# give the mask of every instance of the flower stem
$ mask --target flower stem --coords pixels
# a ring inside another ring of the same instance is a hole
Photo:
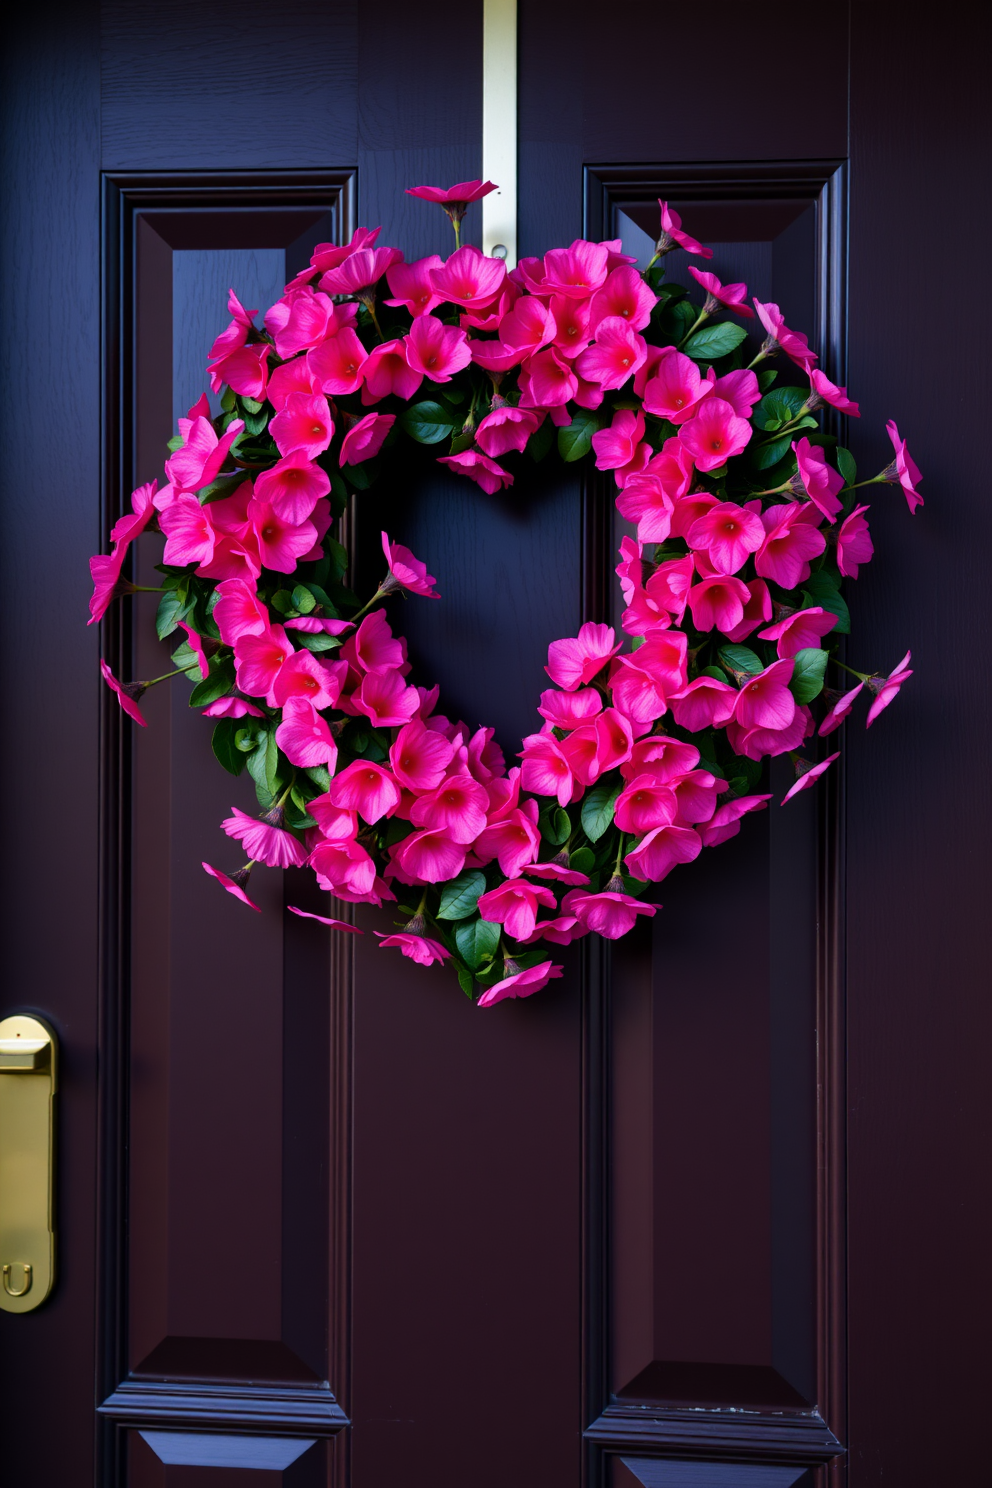
[[[834,664],[857,678],[862,682],[867,682],[869,679],[869,674],[865,674],[852,668],[841,662],[835,657],[833,657]]]
[[[704,307],[698,314],[695,320],[691,325],[679,343],[679,347],[684,346],[687,341],[703,321],[709,318],[709,313]]]
[[[373,596],[352,618],[352,622],[355,623],[368,612],[375,603],[380,599],[388,596],[391,591],[387,589],[380,587]]]

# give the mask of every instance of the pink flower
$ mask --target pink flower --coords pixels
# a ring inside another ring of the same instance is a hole
[[[536,800],[529,800],[521,807],[516,807],[497,820],[492,820],[476,841],[473,850],[480,863],[487,863],[495,856],[503,873],[510,878],[517,876],[527,865],[537,860],[541,837],[537,828],[538,806]]]
[[[550,310],[556,325],[554,344],[560,355],[568,359],[576,357],[586,346],[590,338],[591,301],[555,294],[550,301]]]
[[[532,296],[524,296],[517,300],[511,309],[501,319],[499,327],[499,339],[504,346],[520,351],[521,356],[535,353],[554,339],[558,330],[553,314],[542,301]]]
[[[643,587],[634,587],[627,599],[627,608],[622,618],[623,629],[629,634],[645,634],[659,628],[666,628],[674,621],[681,622],[689,596],[693,572],[693,561],[690,554],[683,558],[670,560],[658,565]]]
[[[597,328],[593,344],[576,358],[575,367],[579,376],[595,383],[606,390],[620,389],[645,361],[646,345],[644,339],[634,331],[628,322],[621,316],[609,316],[602,320]]]
[[[106,612],[110,604],[117,594],[126,546],[116,543],[110,555],[97,554],[90,557],[89,562],[90,573],[94,588],[89,603],[90,618],[87,623],[89,625],[98,622]]]
[[[294,648],[281,625],[272,625],[260,634],[243,631],[234,642],[237,683],[241,691],[251,696],[264,697],[271,706],[276,706],[272,690],[279,673],[287,658],[294,655]]]
[[[692,418],[698,404],[711,394],[713,378],[702,378],[697,364],[683,353],[669,349],[659,361],[654,375],[644,388],[643,405],[646,412],[664,418],[677,425],[681,425]]]
[[[490,1007],[507,998],[514,998],[528,996],[546,986],[549,980],[559,977],[563,974],[563,968],[546,961],[504,977],[485,992],[478,1000],[477,1007]]]
[[[617,799],[615,805],[615,822],[620,831],[637,835],[641,835],[657,827],[671,824],[675,819],[678,807],[674,791],[651,774],[643,774],[632,779]]]
[[[545,254],[543,262],[544,274],[537,292],[551,296],[555,295],[583,300],[587,299],[605,284],[609,268],[609,250],[606,245],[578,239],[568,249],[553,249]]]
[[[844,694],[833,694],[834,700],[829,710],[823,720],[818,731],[821,737],[825,737],[837,729],[851,711],[854,703],[866,684],[862,681]],[[825,700],[827,695],[825,690]]]
[[[292,764],[305,769],[326,763],[332,773],[336,766],[338,751],[328,726],[309,699],[299,696],[290,696],[283,706],[283,718],[276,731],[276,743]]]
[[[209,356],[210,360],[218,359],[238,349],[245,344],[249,332],[253,327],[253,318],[258,310],[246,310],[232,288],[229,290],[228,309],[233,318],[227,328],[215,340],[210,350]]]
[[[293,906],[286,906],[289,911],[302,918],[309,918],[329,927],[345,931],[350,933],[363,934],[361,929],[347,922],[330,917],[308,912]]]
[[[472,479],[488,494],[512,485],[514,481],[514,477],[493,460],[476,450],[466,450],[453,456],[439,457],[438,462]]]
[[[674,507],[672,498],[666,491],[663,483],[657,475],[644,472],[629,479],[616,499],[617,509],[624,518],[637,523],[637,537],[640,542],[664,542],[670,534]]]
[[[720,574],[735,574],[765,540],[765,530],[759,515],[732,502],[720,502],[711,508],[691,526],[687,540],[692,548],[705,549],[713,568]]]
[[[442,260],[438,254],[432,254],[411,263],[400,262],[391,266],[387,272],[387,281],[394,298],[385,301],[390,307],[405,307],[413,318],[427,314],[442,300],[436,292],[430,277],[430,270],[442,268]]]
[[[796,781],[783,798],[782,802],[783,806],[799,792],[812,786],[820,776],[824,773],[831,763],[839,757],[839,750],[818,764],[814,765],[809,761],[797,757],[794,762],[797,775]]]
[[[610,686],[615,706],[636,724],[649,724],[667,711],[667,697],[686,685],[687,636],[682,631],[654,632],[639,649],[630,655],[617,658],[611,675]]]
[[[449,382],[452,376],[471,362],[471,349],[464,331],[445,325],[433,315],[425,315],[415,319],[409,333],[404,339],[407,363],[415,370],[437,383]]]
[[[698,856],[703,844],[698,832],[694,829],[675,825],[658,827],[645,836],[625,857],[625,862],[631,874],[644,881],[661,882],[678,864],[694,860]]]
[[[570,730],[588,721],[602,711],[602,698],[595,689],[590,688],[572,692],[563,692],[549,689],[541,694],[538,712],[555,727]]]
[[[277,572],[292,573],[301,559],[312,549],[317,540],[317,528],[310,520],[304,520],[299,525],[281,517],[270,503],[255,494],[249,504],[249,514],[258,542],[259,553],[264,566]],[[318,507],[327,503],[317,503]]]
[[[734,752],[756,761],[767,755],[774,757],[796,749],[815,728],[809,708],[797,707],[791,723],[784,728],[762,727],[745,728],[732,718],[727,725],[727,739]]]
[[[406,357],[405,341],[393,340],[376,347],[369,355],[362,369],[365,385],[362,391],[362,402],[367,405],[378,401],[388,395],[394,394],[405,402],[410,402],[424,378],[421,373],[410,367]]]
[[[207,417],[179,418],[178,430],[183,438],[183,445],[165,461],[165,476],[176,491],[200,491],[214,479],[228,456],[228,451],[244,428],[242,418],[233,418],[222,438],[218,440],[213,425]]]
[[[657,734],[647,738],[638,740],[633,746],[630,761],[620,766],[620,774],[629,781],[645,773],[649,773],[662,782],[674,780],[695,768],[699,760],[699,751],[695,746],[670,736]]]
[[[311,634],[328,634],[336,636],[342,634],[353,627],[353,622],[326,616],[308,615],[287,619],[284,623],[285,628],[296,630]]]
[[[466,846],[455,842],[445,830],[428,829],[413,833],[391,849],[391,870],[405,882],[418,884],[443,882],[458,876],[464,866],[467,850]]]
[[[799,475],[806,493],[827,520],[833,522],[842,509],[842,504],[836,495],[845,485],[843,476],[829,465],[822,449],[811,445],[805,435],[797,442],[793,442],[791,447],[796,457]]]
[[[601,470],[615,469],[628,465],[635,457],[637,449],[645,434],[645,421],[642,412],[635,413],[627,409],[621,409],[616,412],[609,427],[598,431],[592,435],[592,446],[596,456],[596,469]]]
[[[406,663],[406,644],[403,639],[395,638],[382,608],[373,611],[362,621],[354,635],[345,644],[341,652],[342,658],[357,665],[363,672],[384,672],[401,669]]]
[[[217,718],[238,718],[246,716],[259,717],[265,717],[264,712],[245,699],[232,695],[228,695],[209,704],[202,710],[203,716]]]
[[[425,564],[415,557],[409,549],[402,545],[391,542],[386,533],[382,531],[381,536],[383,550],[390,573],[398,586],[424,597],[441,597],[432,587],[438,581],[428,573]]]
[[[860,565],[869,561],[873,555],[874,551],[867,522],[864,515],[870,509],[867,504],[855,508],[841,525],[837,535],[837,561],[840,572],[846,577],[857,578]]]
[[[739,418],[750,419],[754,404],[759,401],[761,394],[757,378],[754,372],[749,369],[730,371],[712,383],[712,394],[730,403]]]
[[[630,722],[617,708],[609,708],[592,722],[578,727],[559,747],[568,764],[573,776],[584,786],[591,786],[603,774],[629,757],[633,736]]]
[[[360,295],[377,283],[391,266],[403,258],[401,250],[389,247],[370,248],[366,247],[353,252],[340,264],[324,273],[319,284],[320,289],[329,294]]]
[[[741,623],[745,605],[750,597],[750,592],[746,584],[736,577],[718,574],[704,578],[700,583],[693,585],[689,592],[688,601],[696,630],[707,631],[717,628],[726,634]]]
[[[460,183],[448,188],[441,188],[430,186],[422,186],[406,189],[406,193],[427,201],[443,205],[465,206],[498,189],[496,184],[488,181],[474,180]]]
[[[451,774],[434,790],[419,797],[413,806],[410,815],[414,824],[419,827],[445,830],[453,841],[467,845],[473,842],[486,826],[489,798],[484,786],[466,774]]]
[[[123,711],[142,727],[148,726],[138,706],[138,702],[146,689],[142,683],[123,684],[117,681],[106,662],[101,659],[100,665],[103,679],[115,694]]]
[[[282,456],[298,455],[301,462],[314,460],[318,454],[328,448],[334,431],[334,425],[326,398],[321,394],[290,393],[282,410],[270,420],[269,429]],[[317,494],[327,494],[325,489]]]
[[[770,795],[754,795],[736,798],[719,807],[710,820],[697,828],[704,846],[711,847],[728,840],[739,833],[741,818],[747,813],[765,808]]]
[[[422,792],[434,790],[441,782],[454,754],[454,746],[441,735],[426,726],[420,718],[414,718],[400,729],[390,750],[390,762],[397,780],[408,790]]]
[[[395,416],[370,413],[362,418],[348,430],[343,439],[338,462],[343,466],[357,464],[374,457],[379,451],[395,421]]]
[[[377,931],[372,932],[380,938],[380,948],[397,947],[401,949],[402,954],[418,964],[427,966],[437,962],[441,962],[450,957],[450,953],[440,942],[417,933],[396,932],[388,935]]]
[[[818,508],[802,503],[789,503],[770,506],[761,514],[767,536],[755,559],[756,572],[762,577],[773,580],[785,589],[794,589],[811,574],[808,560],[824,552],[826,541],[816,525],[822,518]]]
[[[217,538],[217,534],[210,519],[209,508],[202,506],[195,496],[183,494],[176,497],[159,515],[159,524],[167,539],[163,555],[165,563],[180,566],[191,563],[206,564],[212,559]]]
[[[808,372],[810,366],[819,358],[809,348],[806,335],[791,330],[786,326],[780,310],[777,304],[770,302],[766,304],[754,299],[754,304],[759,318],[771,341],[775,343],[774,349],[781,348],[798,365]]]
[[[826,403],[844,413],[856,417],[860,417],[859,405],[848,397],[846,388],[840,387],[832,383],[820,369],[808,369],[813,391]]]
[[[561,743],[550,733],[540,733],[527,736],[523,739],[521,782],[525,789],[539,795],[556,797],[560,806],[566,806],[571,801],[575,786],[571,763],[563,750]]]
[[[253,587],[239,579],[230,579],[217,585],[218,598],[213,609],[213,618],[218,627],[223,644],[233,646],[240,635],[246,634],[260,635],[267,631],[269,624],[268,609],[259,599]]]
[[[768,587],[763,579],[757,578],[746,582],[749,598],[745,604],[742,619],[737,625],[723,632],[731,642],[738,643],[752,633],[760,624],[765,623],[772,618],[772,602]]]
[[[717,795],[728,789],[727,782],[705,770],[694,770],[672,782],[678,809],[675,824],[682,825],[696,824],[710,820],[715,812]]]
[[[562,359],[556,349],[552,347],[527,358],[522,367],[519,381],[522,404],[526,406],[555,408],[562,407],[575,397],[579,387],[578,380],[568,361]]]
[[[562,903],[562,909],[567,913],[574,915],[583,929],[597,933],[604,938],[614,940],[626,934],[632,929],[638,915],[653,917],[657,911],[657,906],[647,904],[621,891],[607,890],[592,895],[576,888],[567,894]]]
[[[278,807],[267,813],[260,819],[251,817],[234,807],[232,816],[222,822],[222,829],[231,837],[242,841],[250,858],[274,867],[301,866],[307,859],[306,850],[296,837],[282,828],[283,812]]]
[[[601,289],[596,292],[591,301],[591,326],[593,330],[607,317],[622,317],[635,331],[643,330],[649,323],[652,310],[658,302],[658,298],[644,281],[640,273],[633,267],[625,265],[611,271]]]
[[[357,813],[367,822],[373,824],[383,816],[392,812],[400,801],[400,788],[390,771],[373,762],[359,759],[353,762],[332,780],[328,794],[331,804]]]
[[[713,250],[704,246],[681,229],[681,217],[674,209],[670,209],[667,202],[658,199],[661,216],[661,231],[658,247],[658,252],[664,252],[677,245],[689,253],[698,255],[708,259],[713,256]]]
[[[302,272],[287,288],[295,288],[298,282],[304,282],[313,276],[314,271],[323,272],[338,265],[359,249],[373,247],[382,228],[370,229],[358,226],[348,244],[339,246],[329,243],[318,244],[311,258],[311,268]]]
[[[558,686],[569,692],[592,681],[605,665],[620,649],[620,644],[615,642],[615,631],[609,626],[587,622],[580,629],[577,639],[568,638],[551,643],[548,653],[547,673]]]
[[[341,706],[347,711],[369,717],[376,727],[402,726],[417,714],[420,701],[416,688],[406,685],[401,675],[394,671],[382,673],[369,673],[365,675],[358,689],[346,699],[341,698]]]
[[[200,635],[195,631],[184,621],[180,620],[177,625],[186,633],[188,646],[196,656],[200,680],[205,680],[209,674],[209,664]]]
[[[679,429],[679,437],[692,455],[699,470],[710,471],[724,464],[726,460],[740,453],[750,441],[752,431],[750,423],[738,416],[729,402],[711,395],[703,401],[693,418]]]
[[[555,861],[544,863],[535,863],[524,866],[523,872],[533,877],[548,879],[557,882],[570,886],[578,886],[587,885],[590,881],[587,875],[563,866]]]
[[[905,493],[910,512],[915,515],[916,507],[923,505],[923,499],[916,490],[916,485],[921,479],[921,473],[909,453],[906,442],[901,437],[894,421],[890,420],[885,426],[895,451],[895,458],[885,470],[883,477],[889,484],[898,481]]]
[[[121,547],[122,553],[133,540],[144,530],[155,513],[154,499],[156,492],[156,482],[152,481],[136,488],[132,493],[131,498],[132,512],[123,514],[115,524],[110,533],[111,542]]]
[[[337,703],[347,671],[347,665],[344,661],[321,662],[308,650],[295,651],[285,660],[273,684],[272,691],[276,705],[282,707],[292,698],[304,698],[319,710],[332,707]]]
[[[374,862],[362,846],[352,839],[342,837],[320,841],[313,849],[308,860],[315,873],[321,887],[350,902],[362,901],[376,896],[377,882]]]
[[[716,302],[708,313],[712,313],[717,303],[743,316],[753,318],[754,312],[744,302],[747,292],[747,285],[742,282],[723,285],[716,275],[706,271],[698,270],[694,265],[688,265],[688,271],[707,292],[707,298]]]
[[[587,933],[574,915],[562,915],[553,919],[538,922],[530,936],[519,940],[521,945],[529,946],[544,938],[556,944],[566,945]],[[590,881],[585,879],[586,884]]]
[[[556,908],[556,898],[551,890],[529,883],[521,879],[510,879],[480,897],[478,904],[480,915],[489,922],[503,924],[508,934],[515,939],[523,939],[533,933],[539,906]]]
[[[484,306],[499,292],[506,277],[506,267],[502,260],[487,257],[470,244],[457,249],[442,267],[429,270],[429,275],[435,291],[443,300],[457,304],[466,309],[475,309]]]
[[[268,400],[278,412],[284,406],[290,394],[296,392],[309,394],[315,391],[315,382],[309,370],[306,357],[299,357],[274,369],[270,377],[266,395]]]
[[[494,402],[493,410],[481,420],[476,432],[476,442],[485,455],[496,458],[512,450],[523,451],[529,438],[539,428],[539,417],[531,411],[504,403],[497,407]]]
[[[306,363],[310,378],[322,392],[334,396],[346,395],[358,390],[370,369],[369,356],[353,328],[346,325],[307,354]],[[400,343],[387,343],[393,347]]]
[[[329,323],[333,328],[336,309],[327,294],[315,293],[309,285],[288,291],[264,315],[264,327],[273,337],[278,357],[284,361],[300,352],[315,346],[329,334]]]
[[[261,912],[260,907],[248,898],[244,886],[247,882],[251,871],[250,867],[239,870],[235,875],[229,876],[214,868],[206,862],[201,862],[202,868],[220,883],[225,890],[256,911]]]
[[[894,700],[903,684],[913,673],[907,668],[912,653],[908,650],[904,657],[887,677],[872,676],[867,679],[867,685],[874,699],[870,706],[867,718],[866,727],[870,726],[885,708]]]
[[[776,641],[779,658],[795,657],[801,649],[819,647],[821,639],[837,624],[837,616],[818,607],[812,607],[792,613],[778,623],[759,632],[759,638]]]
[[[319,499],[325,497],[330,490],[330,480],[324,471],[301,448],[286,455],[269,469],[260,473],[255,481],[253,506],[258,512],[264,504],[271,511],[282,525],[298,526],[310,517]],[[326,400],[321,397],[320,402],[327,408]],[[267,567],[279,566],[266,562]],[[292,572],[291,568],[280,571]]]
[[[757,728],[783,730],[792,723],[796,709],[795,700],[788,685],[794,671],[794,662],[790,657],[773,663],[756,676],[749,677],[739,690],[735,711],[735,719],[745,730]]]
[[[700,676],[678,693],[672,695],[670,700],[676,723],[692,732],[696,732],[706,728],[723,726],[733,714],[737,696],[736,689],[712,677]]]
[[[211,364],[208,368],[212,389],[217,393],[226,382],[237,393],[260,401],[265,398],[267,378],[267,361],[272,349],[266,344],[245,346],[219,361]]]

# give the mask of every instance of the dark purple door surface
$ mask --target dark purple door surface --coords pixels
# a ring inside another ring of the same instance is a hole
[[[885,1],[813,12],[712,4],[705,12],[519,0],[520,253],[614,235],[643,253],[662,195],[715,250],[714,269],[782,305],[866,415],[845,436],[866,472],[885,463],[877,431],[894,413],[925,475],[926,505],[913,522],[889,488],[872,502],[878,560],[851,597],[863,663],[887,669],[911,646],[917,675],[871,736],[848,739],[844,774],[667,883],[662,914],[615,949],[571,953],[564,978],[533,999],[481,1014],[447,977],[377,953],[371,935],[345,947],[281,909],[308,890],[268,875],[257,920],[203,879],[222,815],[248,799],[213,762],[206,725],[181,702],[150,693],[147,732],[127,728],[97,679],[100,653],[138,676],[160,655],[148,608],[86,630],[87,568],[132,486],[157,474],[174,419],[197,396],[229,283],[251,304],[268,304],[317,243],[375,224],[410,257],[448,249],[444,216],[403,195],[404,186],[480,174],[482,2],[432,5],[89,1],[19,11],[6,36],[4,81],[4,518],[0,557],[5,672],[4,1007],[49,1017],[62,1040],[57,1289],[36,1314],[0,1317],[3,1488],[393,1488],[875,1488],[921,1488],[986,1480],[992,1116],[985,939],[990,819],[985,696],[988,310],[984,293],[987,24],[959,6],[947,16]],[[405,612],[415,666],[470,723],[492,722],[508,755],[531,727],[548,641],[613,610],[611,505],[608,488],[569,471],[491,498],[466,483],[424,477],[370,491],[352,526],[353,561],[361,573],[385,524],[442,578],[443,604]],[[156,539],[145,538],[138,571],[153,572]]]

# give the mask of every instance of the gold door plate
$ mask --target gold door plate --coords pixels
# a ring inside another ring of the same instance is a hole
[[[54,1163],[54,1101],[57,1073],[57,1042],[53,1031],[38,1018],[17,1015],[0,1021],[0,1309],[10,1312],[30,1312],[47,1298],[54,1281],[53,1167]]]

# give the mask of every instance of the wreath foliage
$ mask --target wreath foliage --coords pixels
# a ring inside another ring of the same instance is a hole
[[[173,644],[171,670],[151,680],[122,683],[100,664],[126,713],[141,725],[141,694],[178,676],[193,684],[189,702],[213,720],[213,753],[228,772],[251,774],[262,811],[256,818],[234,809],[222,828],[248,855],[242,868],[203,868],[247,905],[254,866],[310,865],[322,887],[345,904],[396,902],[401,920],[380,942],[423,964],[451,961],[464,991],[484,1005],[533,992],[561,973],[548,950],[591,932],[614,940],[659,907],[650,896],[672,869],[736,834],[746,814],[765,807],[764,760],[788,753],[796,773],[784,805],[838,759],[827,741],[864,694],[869,726],[908,678],[909,653],[890,673],[854,671],[836,655],[850,620],[842,589],[873,553],[861,487],[898,483],[915,512],[919,473],[892,422],[893,461],[860,483],[852,453],[820,426],[821,409],[857,417],[858,406],[816,366],[817,356],[772,303],[747,302],[747,290],[691,265],[702,301],[665,277],[666,256],[678,248],[703,261],[712,256],[663,201],[656,253],[642,272],[617,242],[577,242],[513,269],[460,242],[460,220],[491,182],[411,191],[444,207],[456,231],[456,251],[410,263],[364,228],[346,246],[322,245],[258,325],[231,290],[229,327],[212,344],[207,371],[220,408],[203,394],[170,442],[164,486],[141,485],[111,533],[112,552],[92,558],[91,624],[136,586],[123,575],[129,546],[143,531],[165,535],[157,635]],[[333,533],[354,493],[366,493],[408,440],[437,451],[439,462],[491,492],[512,486],[519,461],[590,461],[616,478],[618,511],[631,528],[620,547],[621,631],[595,622],[550,645],[540,719],[509,769],[490,729],[447,720],[433,690],[411,681],[405,641],[391,629],[388,604],[395,593],[440,598],[425,563],[383,532],[383,582],[365,602],[347,586],[348,555]],[[356,928],[341,917],[310,916],[345,932]],[[766,333],[756,352],[747,322]]]

